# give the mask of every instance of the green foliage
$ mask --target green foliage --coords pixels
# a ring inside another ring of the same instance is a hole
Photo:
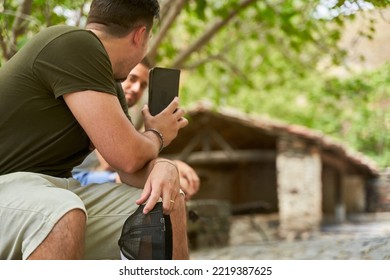
[[[0,62],[8,60],[15,52],[21,48],[24,44],[28,40],[41,29],[56,24],[66,24],[68,17],[65,13],[58,13],[54,12],[56,7],[60,7],[64,11],[75,11],[83,10],[83,6],[90,1],[84,0],[29,0],[20,1],[16,0],[10,0],[8,1],[3,1],[0,5],[0,42],[2,58]],[[21,14],[20,12],[21,8],[25,8]],[[30,6],[32,8],[26,8]]]
[[[377,72],[358,75],[348,79],[330,78],[317,70],[319,63],[327,60],[332,62],[328,66],[342,64],[346,51],[338,48],[336,44],[340,38],[344,23],[353,16],[339,16],[330,21],[326,19],[313,19],[315,1],[283,1],[276,5],[271,5],[272,1],[258,1],[238,17],[230,27],[220,31],[213,39],[213,43],[193,54],[186,63],[189,69],[183,87],[182,100],[188,107],[200,100],[210,100],[217,106],[230,106],[238,108],[244,112],[264,115],[291,123],[303,125],[323,132],[368,155],[374,159],[383,167],[390,166],[389,106],[385,109],[379,105],[389,99],[389,79],[382,72],[389,74],[386,67]],[[375,31],[373,25],[375,21],[371,18],[360,35],[370,39]],[[186,18],[189,22],[184,22],[185,27],[190,25],[195,34],[196,26],[202,26],[197,18]],[[194,72],[190,65],[204,64]],[[213,21],[209,17],[206,22]]]
[[[293,123],[304,125],[341,139],[355,148],[373,157],[383,166],[390,165],[389,128],[389,78],[390,67],[386,67],[377,72],[358,75],[347,79],[330,78],[317,70],[319,65],[329,67],[342,63],[346,52],[337,46],[345,22],[353,18],[354,14],[342,14],[346,7],[358,7],[362,5],[362,0],[337,1],[309,0],[268,0],[264,1],[248,0],[212,0],[186,1],[183,9],[174,20],[168,31],[158,43],[156,55],[153,60],[159,65],[177,67],[183,70],[181,100],[186,107],[205,98],[216,106],[233,106],[249,113],[261,114]],[[70,23],[70,13],[73,20],[71,24],[81,24],[85,18],[84,9],[91,1],[83,0],[33,0],[31,12],[23,15],[24,20],[20,34],[15,34],[13,27],[20,4],[29,0],[11,0],[0,3],[0,45],[4,62],[38,31],[48,25]],[[377,18],[368,16],[367,23],[360,32],[360,36],[371,38],[375,31],[374,24]],[[365,0],[366,3],[379,7],[390,7],[390,0]],[[177,0],[159,1],[169,7],[166,11],[173,11]],[[317,10],[320,3],[328,6],[328,16],[321,15]],[[166,24],[167,17],[161,19],[161,25]],[[157,28],[154,37],[163,29]]]
[[[340,27],[335,28],[327,24],[325,20],[315,19],[312,15],[318,1],[294,1],[290,0],[277,3],[270,1],[255,1],[243,11],[230,23],[228,28],[221,30],[213,37],[212,42],[200,48],[190,56],[180,68],[185,69],[199,69],[199,71],[192,71],[190,75],[199,75],[204,78],[215,77],[218,83],[212,82],[208,79],[206,92],[210,92],[213,101],[221,105],[224,101],[226,96],[234,95],[242,88],[253,88],[260,75],[263,80],[255,86],[261,89],[269,89],[276,85],[284,84],[291,79],[300,79],[317,67],[317,63],[327,57],[334,62],[340,62],[343,54],[336,46],[335,42],[340,38]],[[235,1],[218,1],[218,8],[206,6],[201,18],[196,16],[200,13],[197,6],[191,9],[191,5],[195,6],[195,2],[189,2],[187,9],[189,12],[180,18],[172,29],[172,34],[183,34],[179,39],[173,40],[173,36],[164,41],[159,50],[158,63],[166,64],[174,55],[181,52],[181,48],[190,44],[192,39],[198,37],[217,20],[228,14]],[[207,65],[200,69],[201,64]]]
[[[186,80],[186,85],[182,95],[188,95],[185,100],[190,107],[190,101],[200,100],[199,96],[217,100],[219,104],[238,108],[247,113],[266,116],[292,124],[299,124],[322,132],[339,140],[376,160],[380,166],[385,167],[390,165],[390,64],[372,72],[363,73],[344,79],[333,77],[325,77],[318,72],[313,72],[300,79],[295,79],[295,74],[286,75],[286,81],[278,86],[266,87],[261,87],[262,81],[261,76],[253,87],[244,86],[235,89],[235,94],[222,94],[216,96],[217,87],[221,93],[225,89],[229,90],[230,80],[212,80],[202,81],[202,78],[194,76]]]
[[[333,121],[333,127],[327,132],[340,138],[351,144],[358,150],[369,155],[375,159],[383,166],[390,166],[390,84],[389,73],[390,75],[390,64],[370,73],[362,73],[346,80],[341,80],[331,79],[327,84],[323,86],[323,94],[333,96],[338,105],[334,110],[339,121],[337,123]]]

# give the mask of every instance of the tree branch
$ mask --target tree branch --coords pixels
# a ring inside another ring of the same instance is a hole
[[[160,18],[165,18],[167,15],[172,5],[173,3],[174,5],[176,1],[168,0],[161,0],[160,3]]]
[[[186,67],[187,70],[193,70],[199,67],[204,64],[208,63],[211,61],[219,60],[221,61],[220,57],[225,57],[222,55],[227,53],[227,52],[231,47],[234,43],[232,42],[225,44],[223,48],[221,49],[219,53],[215,54],[212,54],[202,59],[197,59],[197,61],[195,63],[187,64]]]
[[[45,4],[44,11],[44,15],[46,26],[51,26],[52,24],[51,25],[52,19],[52,8],[53,8],[50,1],[47,1]]]
[[[174,68],[182,68],[184,63],[192,53],[200,49],[210,41],[213,36],[217,33],[227,24],[243,10],[253,3],[258,0],[243,0],[239,5],[224,18],[218,20],[205,31],[202,36],[186,49],[181,52],[172,63]]]
[[[6,52],[7,54],[7,46],[4,38],[2,32],[0,32],[0,45],[3,55],[4,59],[5,58],[7,57]],[[1,59],[0,61],[1,63]]]
[[[7,58],[8,59],[14,55],[17,51],[16,44],[17,46],[17,38],[21,35],[25,33],[27,28],[28,24],[26,20],[31,13],[32,1],[34,0],[24,0],[19,7],[16,13],[14,22],[12,27],[12,31],[8,45],[7,50],[6,56]]]
[[[154,63],[155,65],[155,59],[157,55],[157,50],[161,43],[161,42],[168,32],[173,23],[178,16],[182,10],[186,1],[187,0],[177,0],[172,7],[170,7],[169,11],[166,12],[166,16],[162,19],[162,23],[160,31],[158,33],[153,41],[152,41],[150,49],[148,54],[148,58],[153,66]],[[165,7],[169,4],[165,4],[167,5],[163,7]]]
[[[26,16],[30,15],[31,13],[32,1],[34,0],[24,0],[18,9],[15,18],[15,20],[12,27],[12,32],[15,38],[23,34],[26,30],[27,25],[26,20]]]
[[[86,4],[85,0],[80,6],[78,11],[77,18],[75,20],[75,25],[79,27],[81,27],[82,22],[81,19],[82,19],[84,15],[84,11]]]

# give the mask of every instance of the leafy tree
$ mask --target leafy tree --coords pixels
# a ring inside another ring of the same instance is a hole
[[[259,64],[263,68],[268,68],[267,72],[282,72],[274,69],[274,59],[283,59],[297,65],[296,69],[300,74],[308,66],[313,67],[318,59],[326,54],[334,61],[340,60],[340,54],[335,44],[340,37],[341,28],[343,21],[342,17],[334,17],[334,24],[328,24],[328,19],[321,19],[316,13],[321,0],[280,0],[276,1],[242,0],[218,0],[214,1],[198,0],[160,0],[161,8],[161,21],[157,28],[151,45],[149,57],[154,62],[184,69],[198,69],[212,61],[234,74],[242,76],[250,70],[258,69]],[[1,28],[0,41],[3,57],[6,61],[17,51],[24,42],[40,29],[58,23],[69,23],[83,27],[86,11],[91,1],[83,0],[34,0],[3,0],[0,4],[0,20]],[[245,53],[251,58],[259,56],[257,63],[237,65],[236,56]],[[361,0],[353,1],[333,1],[333,10],[352,2],[359,4]],[[382,7],[390,4],[388,0],[367,0],[366,2]],[[251,46],[248,50],[247,45]]]
[[[376,155],[388,148],[389,137],[380,136],[377,131],[389,130],[388,117],[384,110],[376,110],[380,101],[388,97],[388,92],[373,81],[380,80],[380,73],[367,74],[346,80],[325,77],[319,66],[323,69],[342,63],[346,52],[337,46],[343,30],[344,23],[353,18],[355,11],[368,7],[384,8],[390,5],[390,0],[223,0],[209,1],[203,0],[161,0],[161,19],[155,30],[148,55],[152,62],[164,66],[181,68],[183,72],[182,102],[187,106],[206,97],[216,105],[231,105],[250,113],[263,114],[315,128],[345,140],[356,148],[369,154]],[[90,2],[86,0],[2,0],[0,4],[0,46],[3,62],[11,58],[25,42],[41,29],[54,24],[65,23],[83,27]],[[367,23],[360,36],[372,37],[375,18],[367,17]],[[390,164],[389,156],[382,155],[382,164]]]
[[[9,0],[11,1],[3,0],[0,4],[0,44],[3,62],[10,59],[25,42],[41,29],[59,23],[65,23],[67,19],[66,14],[55,13],[55,7],[62,7],[65,9],[71,10],[75,13],[79,10],[80,18],[84,16],[83,12],[83,8],[87,1],[77,0],[34,0]]]

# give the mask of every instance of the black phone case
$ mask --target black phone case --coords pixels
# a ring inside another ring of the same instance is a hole
[[[166,108],[171,102],[179,93],[180,71],[179,69],[156,67],[151,69],[149,73],[149,92],[148,103],[150,112],[153,116],[156,115]]]

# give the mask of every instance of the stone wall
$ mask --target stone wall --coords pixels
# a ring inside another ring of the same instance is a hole
[[[318,149],[311,147],[304,142],[296,138],[281,138],[278,145],[279,153],[277,157],[278,191],[279,206],[280,228],[280,236],[284,238],[292,239],[318,231],[322,218],[322,205],[321,160]]]
[[[231,204],[228,201],[212,199],[203,199],[201,200],[192,200],[187,202],[188,218],[187,230],[189,239],[189,244],[191,249],[195,249],[224,246],[229,244],[230,230]]]
[[[382,172],[380,177],[377,183],[377,205],[376,207],[377,211],[382,212],[389,212],[390,210],[390,168],[388,168]]]

